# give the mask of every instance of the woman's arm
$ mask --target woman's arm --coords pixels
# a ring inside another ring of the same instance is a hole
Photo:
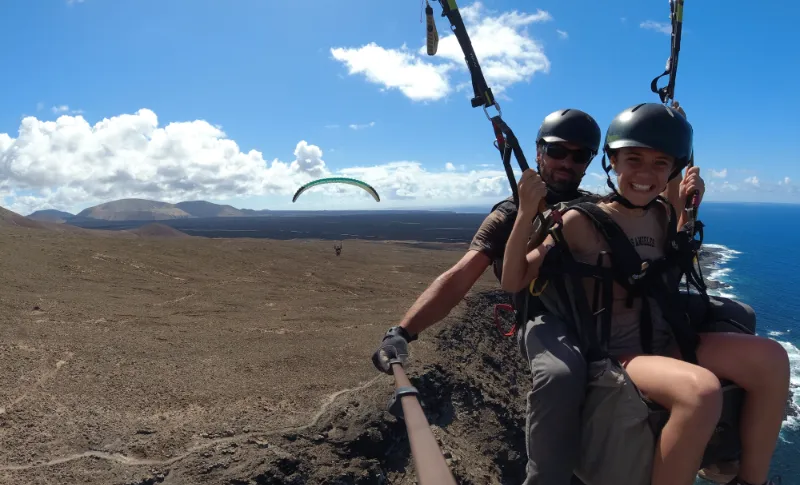
[[[504,291],[517,292],[536,276],[541,265],[534,255],[539,248],[535,249],[526,255],[528,242],[532,234],[532,218],[520,212],[518,215],[508,240],[505,251],[501,279],[501,286]]]
[[[544,198],[547,192],[546,185],[537,172],[531,169],[527,169],[523,172],[518,185],[518,191],[519,199],[517,216],[505,249],[501,279],[501,287],[507,291],[515,292],[522,288],[526,282],[525,278],[528,271],[528,266],[526,258],[527,246],[532,231],[534,216],[544,209]]]
[[[506,255],[504,256],[501,286],[505,291],[517,292],[529,285],[538,275],[547,253],[556,244],[551,235],[547,236],[541,244],[526,254],[527,233],[524,221],[521,228],[517,228],[520,219],[517,219],[506,249]],[[562,218],[562,235],[571,252],[581,252],[585,250],[584,242],[588,240],[590,227],[588,222],[583,215],[576,211],[569,211]],[[516,236],[522,239],[522,243],[514,240],[514,231],[520,233]]]

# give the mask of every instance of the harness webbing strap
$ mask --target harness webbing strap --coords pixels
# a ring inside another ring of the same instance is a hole
[[[665,71],[651,81],[651,91],[659,95],[662,103],[666,103],[670,100],[674,99],[675,83],[677,72],[680,48],[681,46],[684,0],[670,0],[671,21],[672,27],[671,36],[670,55],[667,61]],[[657,83],[660,78],[669,74],[668,84],[661,88],[657,88]]]
[[[573,317],[573,322],[579,322],[574,328],[578,335],[582,350],[588,362],[599,360],[607,356],[606,345],[601,344],[593,316],[583,284],[582,277],[594,277],[599,273],[595,266],[576,261],[570,251],[561,229],[564,225],[559,221],[548,230],[555,240],[555,247],[549,250],[542,265],[542,270],[556,289],[560,300],[568,304]],[[609,271],[607,278],[612,278]]]
[[[627,291],[627,306],[632,308],[635,297],[641,299],[642,303],[640,322],[640,339],[643,352],[647,354],[653,354],[653,326],[651,308],[647,292],[639,280],[648,273],[651,261],[643,261],[622,229],[608,214],[595,204],[581,204],[574,207],[591,221],[604,238],[611,249],[611,258],[612,266],[615,277]],[[611,301],[605,304],[610,305]]]
[[[542,266],[540,275],[546,277],[557,290],[559,299],[568,304],[575,322],[579,322],[577,330],[582,334],[581,343],[588,352],[587,359],[591,361],[606,356],[611,335],[611,317],[613,301],[613,286],[615,282],[628,292],[628,299],[641,298],[640,333],[642,349],[647,354],[653,354],[653,328],[651,299],[657,304],[663,317],[669,325],[685,360],[696,363],[697,334],[690,325],[687,314],[679,309],[676,288],[670,288],[668,272],[676,268],[683,274],[686,268],[691,266],[694,255],[691,245],[681,244],[680,239],[690,239],[686,231],[678,231],[673,208],[668,204],[670,215],[663,257],[653,261],[643,261],[622,229],[608,214],[593,203],[580,203],[563,210],[578,210],[590,220],[604,238],[612,251],[600,253],[596,265],[575,261],[564,238],[561,224],[556,224],[550,229],[557,246],[549,251]],[[593,310],[588,309],[588,302],[581,278],[595,278]],[[700,285],[694,285],[694,275],[686,278],[708,299],[700,277]],[[610,259],[611,267],[601,266],[605,257]]]

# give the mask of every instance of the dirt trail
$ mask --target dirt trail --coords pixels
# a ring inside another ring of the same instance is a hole
[[[308,423],[301,426],[260,432],[245,433],[231,437],[215,438],[204,443],[190,448],[184,453],[167,460],[151,460],[134,458],[118,453],[108,453],[100,451],[88,451],[51,459],[43,462],[29,465],[0,465],[0,471],[20,471],[57,465],[86,458],[96,458],[113,462],[124,465],[137,466],[171,465],[180,461],[195,453],[218,445],[240,441],[246,438],[257,436],[266,436],[277,434],[303,431],[316,425],[319,420],[331,405],[342,395],[365,390],[377,382],[380,375],[364,384],[357,387],[340,390],[326,397],[324,403]]]

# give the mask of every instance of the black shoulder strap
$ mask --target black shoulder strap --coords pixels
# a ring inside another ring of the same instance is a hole
[[[642,273],[642,260],[622,228],[612,219],[610,215],[594,203],[584,202],[569,208],[578,211],[585,215],[595,226],[611,248],[611,256],[616,272],[620,272],[628,277],[635,277]]]
[[[604,270],[575,260],[563,235],[560,222],[549,227],[549,231],[553,236],[555,244],[546,254],[540,270],[540,277],[545,276],[549,284],[557,294],[559,300],[567,306],[572,315],[573,328],[576,333],[580,343],[580,347],[586,358],[587,362],[598,360],[606,356],[607,347],[600,342],[596,331],[594,313],[590,308],[582,282],[581,277],[595,277],[594,271]]]

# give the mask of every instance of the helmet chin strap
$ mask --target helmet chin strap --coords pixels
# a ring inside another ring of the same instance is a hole
[[[638,205],[634,204],[620,194],[613,182],[610,174],[611,166],[606,161],[606,155],[603,153],[602,162],[602,166],[607,175],[607,184],[613,193],[610,200],[618,202],[628,209],[648,209],[657,203],[661,197],[659,196],[653,199],[645,205]]]

